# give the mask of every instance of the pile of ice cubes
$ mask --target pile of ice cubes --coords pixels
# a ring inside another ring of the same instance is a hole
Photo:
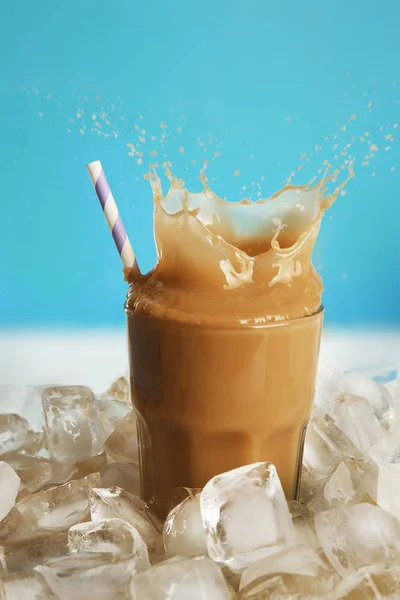
[[[128,381],[122,377],[105,393],[97,397],[87,387],[0,388],[0,600],[86,599],[179,600],[318,600],[399,599],[400,591],[400,386],[395,369],[384,367],[371,372],[341,373],[332,369],[319,371],[315,406],[307,433],[299,502],[286,500],[274,465],[266,462],[247,465],[212,478],[202,490],[182,489],[187,496],[162,523],[138,495],[140,491],[135,413],[129,402]]]

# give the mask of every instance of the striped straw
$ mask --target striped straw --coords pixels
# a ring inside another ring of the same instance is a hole
[[[116,204],[108,183],[100,161],[95,161],[88,164],[87,167],[98,198],[102,207],[103,211],[122,261],[125,267],[130,268],[140,273],[140,271],[131,245],[121,218]]]

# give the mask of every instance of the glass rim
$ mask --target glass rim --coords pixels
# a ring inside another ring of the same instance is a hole
[[[212,322],[195,322],[182,319],[166,318],[162,316],[155,316],[136,311],[127,307],[127,301],[124,306],[124,310],[128,318],[129,317],[136,314],[144,318],[172,323],[176,325],[204,328],[223,329],[258,329],[274,327],[282,327],[297,323],[303,322],[306,320],[315,318],[324,313],[325,308],[322,302],[316,311],[310,314],[295,318],[272,321],[260,324],[252,323],[241,323],[235,322],[219,323],[218,321]]]

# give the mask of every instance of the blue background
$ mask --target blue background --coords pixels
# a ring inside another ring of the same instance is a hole
[[[142,177],[150,160],[129,156],[127,143],[136,143],[141,128],[157,136],[154,146],[173,162],[174,170],[194,190],[202,158],[222,154],[207,170],[215,192],[236,201],[250,192],[256,198],[251,182],[262,182],[263,197],[275,192],[298,163],[303,151],[314,155],[294,181],[302,184],[319,171],[323,158],[333,158],[333,135],[352,143],[356,176],[325,218],[314,259],[323,276],[328,324],[399,324],[400,174],[398,142],[384,139],[398,131],[392,126],[400,121],[400,38],[398,34],[400,7],[396,0],[319,2],[244,0],[103,1],[33,2],[17,1],[2,4],[0,20],[0,114],[1,142],[0,146],[2,226],[0,241],[0,327],[85,326],[122,326],[125,288],[120,263],[85,169],[86,162],[101,159],[143,271],[151,268],[156,258],[152,238],[152,202],[148,184]],[[368,148],[365,130],[380,148],[369,165],[361,166]],[[160,151],[160,132],[168,132],[164,150]],[[197,137],[208,146],[206,154]],[[339,130],[344,123],[351,132]]]

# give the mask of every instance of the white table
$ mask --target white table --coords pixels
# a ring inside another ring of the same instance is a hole
[[[126,333],[122,330],[80,330],[72,331],[0,332],[0,384],[38,384],[51,383],[88,385],[96,391],[104,391],[113,379],[126,372],[128,367]],[[321,363],[344,369],[379,365],[385,363],[400,365],[400,330],[332,330],[326,329],[323,336],[320,359]]]

